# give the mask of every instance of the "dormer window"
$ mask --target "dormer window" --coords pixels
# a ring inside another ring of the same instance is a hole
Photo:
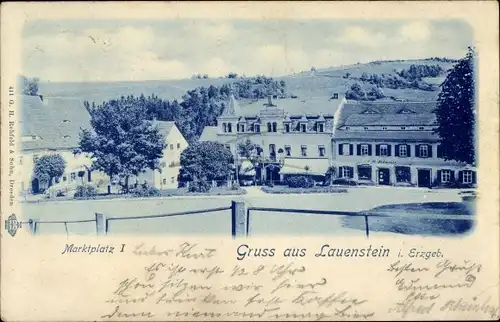
[[[411,110],[407,109],[404,109],[399,112],[401,114],[415,114],[415,112]]]
[[[254,132],[259,133],[260,133],[260,124],[255,123],[254,126]]]
[[[285,132],[288,133],[290,132],[290,124],[289,123],[285,123],[284,126]]]
[[[372,110],[367,110],[361,113],[362,114],[378,114],[376,111]]]
[[[324,123],[320,122],[322,123],[318,123],[318,132],[323,133],[324,131]]]
[[[307,132],[307,124],[303,123],[301,125],[300,123],[301,132]]]
[[[70,138],[70,135],[64,135],[63,138],[66,139]]]
[[[69,122],[71,121],[66,119],[61,122],[63,123],[71,123]]]

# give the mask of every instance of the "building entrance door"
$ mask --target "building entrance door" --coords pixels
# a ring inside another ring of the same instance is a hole
[[[431,170],[427,169],[418,169],[418,186],[421,187],[430,187],[431,185]]]
[[[390,170],[387,168],[379,168],[378,173],[378,184],[381,185],[389,185],[390,183]]]

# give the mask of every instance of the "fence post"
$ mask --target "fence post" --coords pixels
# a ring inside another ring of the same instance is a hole
[[[233,238],[240,237],[247,237],[247,224],[248,226],[247,217],[246,204],[243,202],[232,201],[232,234]]]
[[[105,235],[106,235],[107,231],[106,222],[107,222],[105,214],[97,213],[95,214],[96,220],[96,228],[97,234],[98,236]]]
[[[29,229],[32,235],[36,235],[38,228],[38,220],[34,219],[29,219],[28,224],[29,222]]]
[[[365,222],[365,229],[366,237],[369,237],[369,230],[368,215],[365,214],[364,216]]]

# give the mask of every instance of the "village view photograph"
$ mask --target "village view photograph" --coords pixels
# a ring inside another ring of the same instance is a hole
[[[382,236],[464,236],[474,231],[477,180],[475,48],[471,26],[460,20],[229,20],[172,19],[168,20],[40,20],[25,23],[22,41],[22,67],[16,92],[18,107],[17,193],[22,209],[21,219],[27,232],[36,235],[58,234],[69,235],[219,235],[227,237],[281,235]]]

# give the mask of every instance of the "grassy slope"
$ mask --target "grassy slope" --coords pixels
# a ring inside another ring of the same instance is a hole
[[[49,96],[74,97],[99,103],[105,100],[117,98],[123,95],[138,95],[142,93],[149,95],[153,93],[164,99],[180,99],[187,90],[195,88],[199,86],[220,85],[231,82],[233,80],[218,78],[204,79],[164,80],[127,82],[65,83],[40,83],[40,93]],[[313,74],[306,72],[275,78],[285,80],[288,88],[288,92],[296,95],[301,98],[331,96],[334,92],[343,93],[364,72],[380,74],[394,74],[394,70],[400,70],[408,67],[412,64],[425,64],[432,65],[439,64],[446,70],[452,67],[454,63],[447,63],[430,60],[407,60],[399,62],[391,62],[371,63],[319,69]],[[412,89],[404,89],[392,90],[384,87],[384,93],[388,96],[415,101],[433,100],[437,97],[438,91],[430,92]],[[442,78],[426,79],[429,83],[440,83]],[[349,79],[342,78],[348,71],[351,75]],[[369,89],[372,85],[364,84],[365,89]]]

